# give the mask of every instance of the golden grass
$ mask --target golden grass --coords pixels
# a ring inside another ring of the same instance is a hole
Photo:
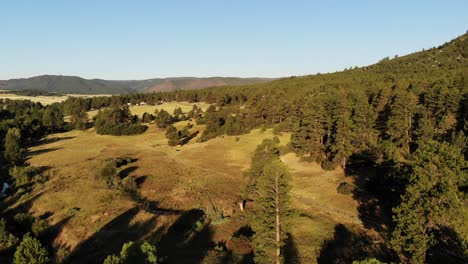
[[[49,166],[50,180],[41,188],[34,190],[31,211],[36,215],[53,212],[48,222],[54,224],[70,216],[70,211],[76,211],[65,225],[55,242],[59,244],[65,244],[72,249],[84,240],[92,235],[117,216],[137,204],[119,191],[108,189],[102,180],[95,177],[96,170],[105,158],[125,156],[136,158],[137,161],[129,165],[129,177],[145,178],[139,189],[141,193],[146,199],[157,202],[160,208],[187,210],[193,208],[205,208],[213,204],[226,214],[234,217],[231,223],[213,226],[217,240],[228,240],[236,226],[242,214],[237,207],[241,191],[246,182],[241,173],[249,167],[251,156],[256,147],[264,139],[273,137],[271,129],[264,132],[257,129],[239,137],[237,142],[235,136],[222,136],[200,144],[193,141],[183,146],[169,147],[163,131],[152,124],[144,134],[133,136],[108,136],[96,135],[93,129],[85,131],[73,131],[48,136],[58,141],[30,148],[31,158],[27,161],[34,166]],[[316,261],[316,253],[324,239],[331,238],[335,222],[347,222],[352,215],[356,213],[356,204],[351,197],[336,193],[336,184],[344,178],[342,171],[323,172],[317,164],[301,162],[294,154],[287,154],[281,158],[291,169],[293,181],[293,206],[305,215],[295,219],[292,234],[303,263],[312,263]],[[172,215],[158,215],[158,221],[152,224],[147,236],[159,228],[167,226],[176,218]],[[141,211],[131,219],[133,224],[150,219],[153,215]],[[178,103],[169,103],[157,107],[167,109],[184,105],[183,111],[192,109],[190,105]],[[155,108],[150,106],[134,106],[130,109],[138,115]],[[289,142],[290,134],[285,133],[279,136],[282,146]],[[202,130],[203,126],[195,125],[191,131]],[[184,126],[188,121],[176,123],[177,128]],[[334,210],[350,214],[329,214]]]
[[[65,101],[67,98],[72,97],[87,97],[85,98],[91,97],[110,96],[112,95],[106,94],[95,94],[91,95],[85,94],[68,94],[60,96],[28,96],[18,95],[10,93],[0,93],[0,99],[21,100],[29,100],[35,102],[39,102],[44,105],[48,105]]]
[[[204,111],[211,105],[203,102],[196,103],[182,102],[168,102],[160,105],[153,106],[151,105],[143,105],[141,106],[137,105],[133,105],[129,107],[132,114],[142,117],[145,112],[149,113],[154,115],[156,109],[160,110],[163,109],[173,115],[175,108],[180,107],[184,113],[189,112],[195,104]],[[89,118],[93,118],[97,114],[98,110],[88,111]]]

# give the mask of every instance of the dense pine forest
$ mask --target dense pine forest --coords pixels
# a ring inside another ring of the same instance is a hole
[[[318,163],[325,171],[341,167],[348,174],[358,175],[357,186],[349,191],[360,203],[360,215],[364,223],[378,231],[385,241],[384,245],[364,258],[342,259],[338,256],[321,256],[323,263],[335,258],[335,263],[377,263],[381,262],[422,263],[467,263],[468,257],[468,33],[435,48],[400,57],[386,58],[371,66],[350,68],[340,72],[280,79],[272,82],[241,86],[217,87],[195,90],[87,98],[70,98],[63,102],[45,106],[27,101],[0,100],[0,148],[1,154],[0,183],[9,185],[1,194],[3,198],[12,193],[25,192],[46,179],[35,176],[41,168],[29,167],[24,150],[48,134],[77,129],[88,129],[94,124],[97,134],[130,135],[146,132],[148,122],[165,129],[169,145],[183,145],[194,137],[189,131],[189,127],[179,130],[171,124],[181,120],[189,120],[207,127],[199,138],[200,143],[224,135],[239,135],[249,133],[253,128],[273,129],[274,134],[291,133],[290,144],[280,148],[274,140],[264,141],[253,154],[251,168],[245,172],[249,182],[242,194],[244,201],[256,200],[251,227],[254,233],[252,243],[255,254],[253,260],[258,263],[278,263],[282,261],[281,250],[286,238],[287,220],[294,217],[294,212],[288,209],[288,170],[279,158],[281,152],[294,152],[305,161]],[[14,263],[48,263],[52,258],[43,221],[24,212],[7,210],[9,204],[0,199],[0,255]],[[142,103],[153,105],[172,101],[204,102],[212,105],[205,111],[195,107],[185,115],[179,108],[171,114],[164,110],[146,114],[142,119],[131,114],[127,106]],[[156,248],[145,241],[138,244],[126,244],[120,256],[109,256],[104,263],[128,263],[126,252],[132,249],[142,256],[142,263],[154,263],[158,261]],[[92,123],[88,114],[89,110],[99,110]]]

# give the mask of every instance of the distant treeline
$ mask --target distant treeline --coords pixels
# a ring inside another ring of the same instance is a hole
[[[40,96],[64,96],[63,94],[47,92],[48,91],[44,91],[32,89],[26,89],[28,90],[13,91],[15,90],[9,91],[0,91],[0,93],[9,94],[13,94],[23,96],[29,96],[33,97]]]

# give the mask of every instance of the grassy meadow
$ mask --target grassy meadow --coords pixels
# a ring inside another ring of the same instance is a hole
[[[49,105],[55,103],[59,103],[65,101],[67,98],[72,97],[91,97],[110,96],[112,95],[107,94],[95,94],[91,95],[77,94],[70,94],[54,96],[31,96],[19,95],[11,93],[0,93],[0,99],[21,100],[29,100],[35,102],[39,102],[43,105]]]
[[[197,256],[206,263],[213,263],[215,250],[206,250],[200,255],[200,248],[214,248],[205,241],[212,241],[213,245],[227,242],[227,246],[236,254],[243,254],[244,247],[228,243],[234,233],[247,223],[248,205],[243,213],[238,206],[241,191],[247,182],[242,173],[250,166],[251,155],[262,139],[275,137],[271,130],[262,131],[258,129],[241,136],[222,136],[199,144],[196,137],[184,146],[169,147],[163,131],[150,124],[148,129],[144,134],[133,136],[113,136],[97,135],[92,128],[84,131],[73,130],[69,132],[50,135],[28,150],[28,162],[33,166],[44,167],[49,180],[21,198],[14,206],[25,206],[36,216],[48,215],[47,220],[57,233],[52,245],[65,254],[86,256],[86,260],[101,258],[106,254],[118,252],[124,242],[138,239],[165,240],[177,246],[158,249],[162,257],[166,257],[170,263],[182,263]],[[342,223],[359,226],[357,204],[351,196],[336,193],[337,184],[345,179],[343,171],[324,172],[317,164],[300,161],[293,153],[282,155],[282,160],[289,166],[292,173],[292,203],[297,212],[290,238],[294,245],[295,259],[303,263],[314,263],[324,241],[333,237],[335,224]],[[106,158],[129,157],[135,161],[118,170],[121,177],[133,177],[138,185],[139,199],[118,190],[111,189],[95,174]],[[203,238],[171,236],[180,222],[186,221],[198,209],[203,210],[213,221],[204,223]],[[157,106],[131,106],[132,113],[140,115],[163,108],[170,112],[179,105],[185,112],[193,107],[188,103],[174,103]],[[285,133],[279,136],[281,145],[287,145],[290,135]],[[204,127],[196,124],[191,131],[202,131]],[[189,120],[175,124],[180,128]],[[215,219],[222,214],[224,219]],[[204,109],[208,105],[198,104]],[[182,242],[183,251],[179,246]]]

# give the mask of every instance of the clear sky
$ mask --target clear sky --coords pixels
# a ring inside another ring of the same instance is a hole
[[[359,1],[239,0],[70,0],[0,0],[0,79],[27,77],[45,74],[75,75],[87,78],[126,79],[185,76],[241,76],[276,77],[331,72],[352,66],[361,66],[373,63],[386,56],[402,55],[439,45],[468,31],[468,0],[462,0],[378,0]]]

